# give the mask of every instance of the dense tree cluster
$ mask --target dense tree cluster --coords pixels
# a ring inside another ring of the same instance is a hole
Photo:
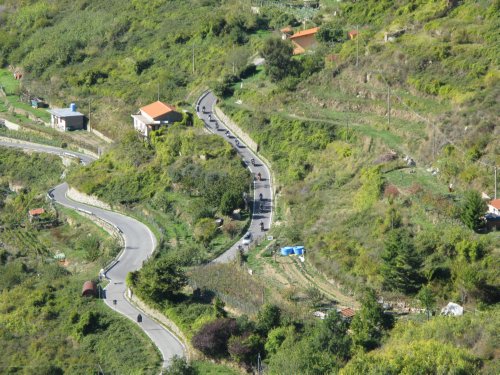
[[[155,302],[160,302],[166,299],[172,299],[187,283],[187,277],[175,258],[161,257],[158,259],[153,259],[149,261],[138,271],[133,272],[128,275],[128,279],[130,286],[136,288],[138,293]]]

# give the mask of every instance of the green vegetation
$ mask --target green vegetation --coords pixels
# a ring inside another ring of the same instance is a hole
[[[389,339],[380,349],[367,354],[359,354],[339,373],[343,374],[374,373],[380,372],[389,374],[406,373],[437,373],[441,371],[445,373],[455,372],[460,373],[484,373],[488,374],[498,372],[498,359],[494,359],[493,348],[497,347],[495,340],[495,327],[498,323],[498,307],[482,312],[476,312],[457,319],[445,317],[436,317],[425,323],[420,323],[413,321],[401,321],[397,323]]]
[[[464,224],[469,228],[473,230],[477,231],[483,226],[483,222],[482,217],[487,209],[486,204],[483,200],[478,192],[474,191],[468,191],[464,194],[463,201],[461,211],[461,218]]]
[[[282,243],[305,243],[311,263],[353,293],[363,284],[372,286],[386,298],[405,297],[412,300],[423,284],[429,284],[438,301],[450,299],[473,304],[496,301],[498,286],[495,274],[487,264],[498,261],[495,233],[477,235],[461,226],[460,220],[476,232],[481,228],[485,207],[477,193],[472,200],[468,190],[491,191],[491,166],[498,162],[498,151],[493,136],[495,105],[483,99],[494,94],[494,88],[483,82],[488,71],[493,77],[498,70],[498,44],[492,34],[499,17],[493,14],[496,5],[483,1],[460,3],[442,1],[426,2],[413,1],[389,2],[362,1],[356,2],[329,3],[315,15],[314,22],[324,30],[318,35],[319,43],[313,54],[294,57],[293,62],[301,66],[300,72],[278,82],[272,82],[273,67],[267,65],[265,75],[257,75],[235,87],[233,95],[222,100],[221,108],[248,132],[271,163],[277,178],[279,195],[277,220],[283,220],[285,226],[274,232]],[[476,60],[473,50],[486,52],[477,58],[485,70],[474,77],[464,66],[457,67],[455,49],[460,49],[460,58]],[[480,251],[463,273],[459,271],[464,263],[461,241]],[[416,83],[428,79],[434,82],[441,80],[450,91],[428,92]],[[452,38],[458,27],[475,36],[466,42]],[[286,79],[300,76],[301,82],[292,88],[282,84]],[[360,24],[358,37],[348,41],[346,32],[354,29]],[[387,97],[390,88],[391,119],[387,115]],[[486,115],[476,122],[473,113],[477,109]],[[451,79],[451,75],[468,77],[463,80]],[[472,269],[482,271],[474,278]],[[358,67],[354,66],[358,46]],[[447,191],[450,182],[457,188]],[[385,31],[391,40],[384,42]],[[475,20],[475,16],[484,18],[484,22]],[[340,40],[329,40],[338,34]]]
[[[108,203],[126,210],[148,222],[152,222],[160,240],[159,252],[163,255],[175,258],[182,265],[194,265],[203,263],[224,251],[244,229],[248,213],[243,214],[243,220],[233,220],[227,214],[238,208],[244,208],[243,195],[250,184],[250,178],[233,149],[219,137],[208,135],[197,127],[187,127],[183,124],[178,124],[152,136],[150,144],[139,139],[136,134],[130,133],[108,153],[94,163],[84,168],[76,169],[68,175],[68,181],[82,192],[97,196]],[[215,222],[217,217],[224,218],[224,225],[218,227]]]
[[[46,109],[38,108],[33,108],[30,103],[24,102],[20,100],[20,95],[21,91],[19,85],[19,81],[13,77],[13,73],[5,69],[0,69],[0,87],[4,92],[0,92],[0,98],[5,101],[6,104],[24,111],[45,122],[50,122],[50,115]],[[1,94],[5,94],[4,98]]]
[[[158,253],[136,278],[138,293],[170,316],[203,353],[218,359],[227,357],[247,367],[260,350],[271,373],[470,373],[498,373],[492,322],[499,296],[498,259],[498,233],[483,231],[484,204],[477,192],[492,193],[492,166],[500,163],[496,128],[499,74],[499,1],[401,0],[321,1],[321,9],[306,8],[294,0],[288,8],[267,0],[257,15],[249,11],[250,1],[191,0],[182,2],[94,1],[19,2],[4,0],[5,9],[0,16],[0,63],[25,69],[24,87],[57,103],[92,100],[99,129],[123,140],[94,165],[72,171],[68,180],[85,193],[93,194],[149,223],[161,240]],[[305,244],[307,252],[305,265],[263,261],[273,249],[258,248],[247,262],[267,278],[243,277],[244,267],[231,275],[224,267],[191,268],[187,273],[191,287],[153,285],[162,266],[176,259],[178,266],[196,266],[216,257],[243,231],[246,221],[230,221],[229,213],[244,204],[242,197],[250,182],[236,155],[224,141],[187,126],[189,121],[154,135],[148,144],[122,130],[130,125],[129,113],[158,97],[185,107],[208,85],[220,96],[220,107],[259,144],[259,150],[270,161],[277,182],[276,221],[281,222],[271,233],[279,244]],[[291,48],[268,31],[289,25],[297,30],[307,14],[307,27],[320,26],[317,45],[311,53],[291,57]],[[351,324],[340,319],[332,310],[325,321],[309,320],[313,308],[342,299],[354,304],[352,295],[363,303]],[[393,329],[377,300],[422,307],[426,314],[398,318]],[[279,324],[265,325],[257,311],[268,298],[275,298],[281,309]],[[455,319],[432,317],[432,312],[451,300],[466,307],[466,316]],[[258,319],[225,317],[221,301]],[[29,246],[29,237],[10,233],[34,253],[43,254],[48,247]],[[283,277],[308,284],[273,288]],[[262,68],[250,64],[258,52],[267,59]],[[329,279],[350,297],[331,292],[331,284]],[[278,290],[283,296],[261,297],[271,289]],[[357,37],[348,40],[347,31],[360,30]],[[214,223],[217,217],[225,219],[221,228]],[[98,249],[91,239],[84,246]],[[375,290],[364,295],[366,285]],[[486,326],[484,336],[477,327]]]
[[[83,282],[94,278],[98,271],[114,257],[119,249],[118,244],[101,229],[72,211],[59,208],[55,209],[45,201],[46,189],[57,184],[62,170],[62,164],[57,156],[38,154],[29,155],[19,151],[0,149],[0,168],[2,191],[0,215],[0,345],[4,348],[0,362],[1,373],[87,374],[98,370],[97,363],[107,372],[125,373],[130,371],[150,374],[157,373],[160,364],[159,354],[146,335],[126,318],[116,316],[100,300],[80,297]],[[40,227],[35,221],[30,223],[27,212],[29,208],[44,207],[51,218],[49,225]],[[18,193],[8,190],[9,182],[12,188],[21,189]]]
[[[138,1],[127,2],[102,0],[91,2],[62,0],[19,5],[15,0],[1,1],[6,8],[1,15],[2,29],[0,36],[0,66],[9,65],[22,68],[24,88],[34,95],[45,97],[51,104],[66,105],[73,101],[83,104],[92,99],[93,117],[101,120],[95,124],[96,128],[108,135],[117,136],[130,126],[130,115],[140,106],[156,99],[159,87],[161,99],[175,103],[204,86],[207,79],[215,80],[219,77],[248,64],[238,56],[252,56],[251,34],[267,30],[268,19],[247,12],[247,2],[232,2],[222,4],[218,1],[192,0],[188,2],[169,2],[155,1],[146,5]],[[192,62],[193,50],[195,59],[194,73]]]

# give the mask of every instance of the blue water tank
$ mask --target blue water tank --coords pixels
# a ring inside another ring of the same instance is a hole
[[[281,255],[287,256],[293,253],[293,247],[285,247],[281,248]]]
[[[293,249],[294,254],[297,255],[303,255],[304,250],[304,246],[295,246]]]
[[[70,105],[70,109],[72,112],[76,112],[77,108],[76,104],[75,103],[71,103]]]

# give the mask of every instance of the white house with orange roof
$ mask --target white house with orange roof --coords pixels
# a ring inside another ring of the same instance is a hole
[[[319,29],[319,27],[315,27],[310,29],[299,31],[288,38],[292,41],[294,47],[293,54],[296,55],[305,53],[308,50],[312,48],[316,45],[317,41],[315,36]]]
[[[498,216],[500,216],[500,199],[492,199],[488,204],[488,212]]]
[[[182,120],[182,114],[176,111],[175,107],[159,101],[155,102],[140,108],[138,113],[130,116],[134,119],[134,129],[136,130],[145,137],[149,137],[152,131],[158,130],[163,125],[171,124]]]

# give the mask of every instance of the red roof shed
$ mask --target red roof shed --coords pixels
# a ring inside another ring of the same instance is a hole
[[[92,297],[96,295],[96,284],[92,281],[87,281],[83,284],[82,293],[82,297]]]
[[[349,308],[346,308],[339,311],[339,312],[343,318],[349,319],[353,317],[355,315],[355,311],[353,309]]]

